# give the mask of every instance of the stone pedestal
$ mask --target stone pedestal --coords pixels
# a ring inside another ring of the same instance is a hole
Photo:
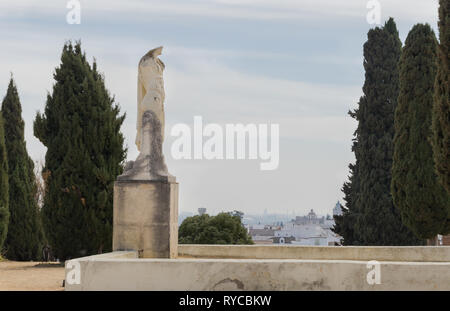
[[[150,181],[120,180],[115,182],[114,191],[113,238],[113,251],[133,250],[138,251],[140,257],[149,258],[177,258],[178,236],[178,183],[171,181]]]

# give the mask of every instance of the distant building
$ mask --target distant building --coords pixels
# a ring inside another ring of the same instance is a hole
[[[268,225],[258,224],[253,224],[255,225],[250,225],[250,229],[266,229],[264,228]]]
[[[272,239],[274,236],[274,230],[272,229],[256,229],[250,228],[249,230],[249,234],[255,244],[269,244],[273,243]]]
[[[284,222],[276,222],[277,226],[257,223],[259,224],[248,225],[248,231],[255,244],[269,244],[273,243],[278,244],[282,244],[329,246],[340,245],[341,237],[334,233],[332,230],[335,224],[334,219],[331,215],[323,216],[318,216],[312,208],[306,216],[297,216],[290,221]],[[339,201],[333,209],[333,214],[342,212]]]
[[[276,230],[280,230],[281,228],[280,226],[262,225],[250,225],[249,228],[248,232],[255,244],[270,244],[274,243],[273,240],[275,233]]]
[[[262,214],[256,215],[247,214],[244,216],[242,222],[251,225],[261,224],[274,225],[280,225],[280,223],[284,223],[288,222],[293,218],[289,215],[283,214],[273,214],[267,213],[266,215]]]
[[[200,208],[198,208],[198,213],[200,216],[205,214],[207,210],[205,209],[207,208],[202,207]]]
[[[302,224],[290,223],[283,227],[281,230],[275,231],[275,237],[283,238],[291,240],[290,244],[304,245],[315,246],[313,245],[322,246],[335,245],[335,242],[339,242],[339,239],[335,237],[333,233],[329,230],[323,228],[319,225],[313,224]]]
[[[291,243],[295,242],[295,237],[284,237],[276,236],[272,238],[273,243],[278,244],[293,244]]]
[[[296,217],[293,221],[294,223],[298,225],[317,224],[323,224],[325,220],[325,217],[321,217],[319,218],[312,208],[309,213],[305,216],[296,216]]]
[[[341,238],[331,230],[335,224],[334,220],[330,215],[319,217],[312,208],[306,216],[298,216],[290,222],[286,223],[280,230],[275,231],[275,238],[273,239],[274,243],[287,244],[310,245],[330,246],[339,245]]]

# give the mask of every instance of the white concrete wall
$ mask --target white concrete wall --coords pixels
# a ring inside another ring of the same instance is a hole
[[[295,241],[293,241],[290,243],[294,245],[305,246],[328,246],[328,239],[325,237],[321,237],[319,238],[315,238],[299,239]]]
[[[367,280],[368,274],[373,273],[374,267],[367,267],[367,262],[362,261],[304,260],[268,260],[246,259],[113,259],[102,258],[80,261],[81,276],[78,284],[73,285],[66,281],[66,290],[162,290],[173,291],[236,290],[376,290],[450,290],[450,263],[440,263],[380,262],[379,268],[380,284],[369,284]]]
[[[178,253],[180,257],[211,258],[272,259],[338,260],[352,260],[365,261],[376,260],[380,261],[421,262],[450,262],[450,247],[437,247],[425,246],[421,247],[413,246],[394,247],[374,246],[369,247],[359,246],[308,246],[288,245],[283,245],[178,245]]]
[[[203,290],[450,290],[450,247],[324,247],[255,245],[251,246],[179,245],[180,256],[195,255],[204,258],[152,259],[137,259],[137,252],[117,252],[71,260],[66,263],[66,290],[178,290],[182,291]],[[380,275],[380,284],[368,284],[368,276]],[[368,266],[369,260],[379,260],[379,266]],[[223,258],[204,259],[208,256],[218,256]],[[238,256],[245,259],[229,259]]]

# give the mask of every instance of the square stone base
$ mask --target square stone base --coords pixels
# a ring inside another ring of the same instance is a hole
[[[117,251],[134,250],[139,252],[139,257],[148,258],[177,258],[178,236],[178,183],[174,182],[154,181],[116,181],[114,188],[113,238],[113,250]]]

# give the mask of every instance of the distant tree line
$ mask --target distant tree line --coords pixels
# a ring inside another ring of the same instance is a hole
[[[402,47],[394,20],[390,18],[384,26],[370,30],[364,48],[364,65],[366,76],[363,93],[357,108],[348,114],[359,122],[353,141],[352,150],[355,154],[356,162],[349,165],[350,172],[349,179],[343,186],[345,204],[342,216],[336,216],[334,231],[342,236],[345,245],[416,245],[435,238],[437,234],[450,234],[450,195],[449,191],[450,157],[450,141],[449,62],[449,0],[440,0],[439,23],[440,43],[429,25],[418,24],[413,27]]]

